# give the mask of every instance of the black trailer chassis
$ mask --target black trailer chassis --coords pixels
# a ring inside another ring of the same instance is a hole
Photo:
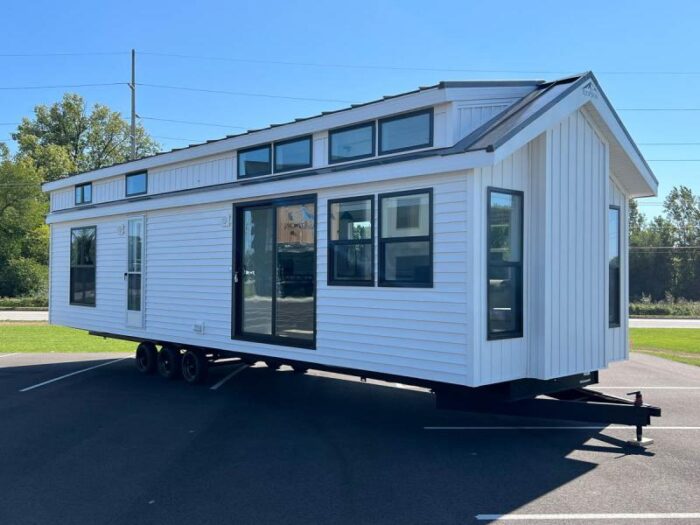
[[[516,380],[479,387],[468,387],[362,370],[322,365],[315,363],[232,351],[182,345],[167,341],[146,341],[135,337],[91,331],[90,335],[134,341],[140,343],[137,352],[137,367],[144,373],[158,372],[168,378],[184,377],[187,382],[199,382],[204,378],[209,367],[263,361],[272,369],[276,370],[282,365],[289,365],[296,371],[304,372],[310,368],[360,377],[364,382],[366,378],[427,388],[434,394],[437,408],[535,418],[636,426],[636,439],[627,442],[632,445],[643,446],[651,444],[653,440],[643,437],[643,427],[651,424],[651,417],[661,417],[661,408],[643,403],[642,392],[630,392],[634,400],[609,395],[585,388],[598,383],[598,371],[548,380],[530,379]],[[151,362],[144,361],[144,348],[150,355]]]

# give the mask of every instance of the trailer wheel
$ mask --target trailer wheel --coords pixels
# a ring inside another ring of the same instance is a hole
[[[158,371],[161,376],[167,379],[176,379],[181,377],[181,363],[182,357],[178,348],[171,345],[164,345],[158,355]]]
[[[135,360],[137,370],[144,374],[152,374],[156,371],[157,367],[158,353],[155,345],[151,342],[141,342],[136,349]]]
[[[182,357],[181,364],[182,376],[187,383],[196,384],[204,382],[208,374],[209,363],[205,355],[199,352],[192,350],[187,350],[185,354]]]

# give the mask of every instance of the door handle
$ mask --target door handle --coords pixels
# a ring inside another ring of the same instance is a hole
[[[124,272],[124,274],[123,279],[126,280],[128,275],[128,272]]]
[[[238,283],[239,281],[239,272],[237,269],[234,273],[234,283]]]

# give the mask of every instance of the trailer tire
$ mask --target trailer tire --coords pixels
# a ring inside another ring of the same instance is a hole
[[[182,357],[180,351],[177,347],[170,345],[164,345],[158,355],[158,372],[163,377],[170,380],[180,378],[182,373],[181,364]]]
[[[141,373],[149,375],[154,373],[157,369],[158,353],[155,345],[151,342],[141,342],[136,349],[135,362],[137,369]]]
[[[190,384],[196,384],[203,383],[207,378],[209,366],[209,361],[205,355],[195,350],[187,350],[182,357],[181,366],[182,375],[185,381]]]

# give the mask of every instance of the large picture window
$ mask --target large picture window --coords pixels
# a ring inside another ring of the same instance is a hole
[[[95,306],[96,298],[96,226],[76,228],[71,230],[70,285],[70,303],[76,305]]]
[[[379,195],[379,221],[380,225],[379,248],[379,286],[416,287],[433,287],[432,240],[432,189]]]
[[[523,332],[523,192],[489,188],[488,192],[487,233],[487,254],[488,259],[487,282],[488,339],[498,339],[522,337]]]
[[[328,285],[349,285],[374,286],[373,265],[373,196],[328,201],[328,226],[329,230],[328,255]]]
[[[379,155],[433,146],[433,113],[432,109],[386,118],[379,121]]]
[[[312,166],[312,140],[310,136],[274,143],[274,160],[275,172],[281,172],[308,168]]]
[[[616,206],[610,206],[608,212],[609,257],[608,259],[609,267],[609,327],[619,327],[621,315],[621,276],[620,253],[620,208]]]
[[[271,158],[271,147],[269,144],[261,147],[256,147],[244,150],[239,150],[237,155],[238,161],[238,177],[247,177],[267,175],[271,173],[272,169]]]

